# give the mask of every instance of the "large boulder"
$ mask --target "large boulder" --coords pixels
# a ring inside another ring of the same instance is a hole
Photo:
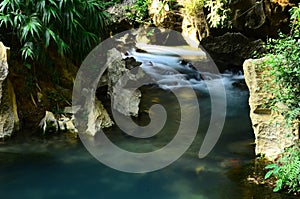
[[[240,33],[225,33],[224,35],[215,37],[211,36],[206,38],[201,41],[201,44],[204,48],[209,54],[212,58],[222,73],[225,69],[240,68],[245,60],[253,56],[254,52],[260,53],[264,52],[263,42],[260,40],[252,40]]]
[[[180,32],[181,32],[186,41],[189,45],[197,48],[201,40],[209,35],[209,28],[203,8],[195,8],[194,12],[190,10],[191,4],[191,0],[177,0],[173,1],[153,0],[149,8],[149,14],[155,26],[162,28],[166,28]]]
[[[5,47],[1,41],[0,44],[0,138],[4,138],[12,135],[13,132],[19,129],[19,120],[17,112],[17,108],[16,99],[13,87],[7,77],[8,75],[8,65],[7,60],[9,49],[10,48]]]
[[[101,129],[110,127],[111,126],[114,124],[103,105],[102,104],[99,100],[95,98],[95,102],[89,104],[92,106],[88,107],[88,119],[86,133],[93,136]]]
[[[141,95],[141,91],[137,89],[132,92],[132,88],[128,87],[129,82],[136,82],[140,78],[142,78],[145,74],[141,68],[137,68],[134,73],[130,70],[141,64],[141,63],[136,62],[129,59],[124,59],[120,51],[115,48],[108,51],[107,67],[106,73],[100,81],[102,85],[108,85],[108,94],[110,95],[112,107],[114,109],[126,116],[137,116],[139,111],[139,107]]]
[[[250,59],[245,61],[243,67],[244,69],[245,79],[250,92],[249,104],[251,110],[250,115],[255,136],[255,140],[256,146],[255,151],[257,155],[265,155],[266,159],[274,160],[279,154],[283,152],[284,148],[288,147],[295,143],[295,140],[299,139],[300,132],[299,131],[299,121],[295,121],[294,125],[289,128],[287,128],[285,120],[281,113],[284,111],[286,111],[283,104],[279,105],[278,103],[279,112],[275,112],[270,109],[265,107],[266,99],[272,95],[263,88],[263,84],[267,83],[275,87],[269,80],[273,77],[266,78],[265,70],[260,67],[260,63],[261,63],[263,59]]]
[[[289,30],[289,9],[293,6],[297,5],[298,0],[263,0],[259,1],[255,0],[233,0],[230,8],[232,12],[232,24],[234,29],[241,32],[246,35],[258,37],[277,36],[279,30],[288,34]]]

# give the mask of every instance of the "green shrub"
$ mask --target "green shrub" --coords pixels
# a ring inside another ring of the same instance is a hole
[[[272,98],[268,99],[268,104],[272,109],[276,111],[278,103],[284,103],[287,107],[287,111],[284,111],[283,114],[286,120],[286,123],[290,126],[294,120],[299,119],[300,115],[300,98],[299,100],[300,92],[300,47],[299,32],[300,10],[300,6],[291,9],[292,35],[286,35],[280,34],[280,39],[270,39],[267,44],[267,49],[269,53],[265,56],[269,59],[263,63],[263,67],[266,67],[267,72],[269,76],[274,77],[271,80],[271,84],[266,84],[263,88],[272,94]],[[272,84],[277,86],[275,88]]]
[[[273,85],[276,85],[276,87],[271,86],[268,84],[265,85],[265,89],[270,93],[272,93],[272,97],[269,101],[269,105],[272,109],[276,111],[278,103],[282,103],[286,105],[288,109],[287,111],[283,112],[287,124],[290,126],[295,119],[299,119],[300,113],[300,102],[299,98],[300,94],[300,41],[296,39],[291,36],[283,36],[279,39],[275,39],[269,40],[267,47],[271,53],[267,55],[268,59],[263,63],[267,67],[269,76],[274,77],[271,81]]]
[[[280,191],[278,190],[286,189],[290,192],[300,193],[300,147],[299,143],[298,143],[293,146],[286,149],[279,159],[273,164],[270,164],[265,167],[267,169],[271,169],[265,174],[265,179],[267,179],[273,176],[276,178],[276,184],[274,189],[272,190],[275,192]]]
[[[230,1],[226,0],[184,0],[179,4],[183,5],[183,10],[185,14],[192,18],[199,17],[195,15],[204,7],[208,9],[207,20],[211,27],[229,27],[229,5]],[[142,24],[151,24],[151,19],[149,19],[148,10],[149,5],[152,3],[152,0],[137,0],[132,7],[133,8],[125,7],[124,8],[127,12],[127,19],[133,23]],[[168,12],[173,12],[172,7],[175,3],[175,0],[162,0],[158,2],[161,9],[158,13],[160,15],[163,9]]]
[[[199,17],[194,14],[199,13],[199,10],[203,9],[205,2],[205,0],[184,0],[182,3],[183,6],[183,10],[186,15],[193,18],[194,17]]]
[[[148,13],[148,8],[152,1],[150,0],[136,0],[132,7],[124,7],[123,9],[127,10],[126,15],[127,19],[133,24],[150,24],[150,21]]]
[[[106,20],[108,16],[104,10],[107,3],[97,0],[28,0],[24,1],[16,0],[3,0],[0,4],[0,26],[5,27],[8,31],[18,38],[21,48],[21,54],[24,59],[41,60],[50,46],[55,46],[55,47],[61,55],[70,55],[75,58],[80,59],[86,55],[90,51],[92,47],[100,41],[105,34]]]
[[[226,0],[205,0],[205,3],[204,8],[205,6],[208,10],[207,19],[210,26],[210,27],[214,28],[221,27],[230,27],[229,16],[230,11],[229,6],[230,1]]]
[[[194,13],[199,13],[199,10],[206,8],[208,12],[206,17],[208,22],[209,26],[213,28],[222,27],[229,27],[229,14],[230,10],[229,9],[229,5],[230,1],[226,0],[185,0],[183,4],[184,6],[183,10],[184,10],[187,15],[191,17],[199,17],[194,15],[196,14]]]
[[[300,115],[300,98],[299,100],[300,92],[300,47],[299,32],[300,28],[299,24],[300,20],[300,3],[299,6],[295,7],[290,10],[291,14],[292,30],[291,35],[287,36],[281,34],[279,39],[274,39],[269,41],[267,46],[270,52],[268,55],[268,61],[263,65],[270,67],[269,73],[274,77],[271,81],[278,86],[277,88],[267,87],[264,89],[270,89],[269,92],[273,94],[273,98],[269,100],[272,108],[276,109],[276,103],[281,102],[288,106],[288,110],[283,113],[288,124],[291,124],[295,119],[299,119]],[[283,189],[287,189],[290,192],[300,193],[300,144],[299,141],[292,146],[286,149],[275,163],[267,165],[266,169],[271,169],[265,174],[265,179],[274,176],[276,180],[276,185],[273,191],[278,191]]]
[[[290,9],[291,18],[292,22],[292,35],[293,33],[296,37],[300,37],[300,4],[299,2],[298,7],[294,7]]]

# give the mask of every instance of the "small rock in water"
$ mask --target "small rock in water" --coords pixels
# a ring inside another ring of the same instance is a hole
[[[65,131],[66,130],[65,127],[64,122],[59,120],[58,119],[58,124],[59,128],[61,131]]]
[[[58,130],[58,124],[56,119],[53,113],[49,111],[46,111],[45,116],[41,121],[39,125],[42,129],[44,134],[48,132],[57,132]]]
[[[205,166],[199,166],[195,168],[195,171],[197,175],[201,173],[201,172],[205,170]]]
[[[48,111],[46,111],[45,116],[41,121],[39,125],[42,130],[43,130],[43,134],[50,133],[55,133],[60,131],[63,132],[78,133],[78,131],[75,126],[74,123],[74,115],[70,116],[65,116],[64,114],[60,114],[59,117],[59,119],[56,119],[56,118],[52,112]],[[68,110],[68,108],[65,108],[65,110]]]
[[[74,134],[78,133],[78,131],[75,126],[73,120],[74,122],[74,117],[72,117],[72,119],[66,122],[65,125],[67,131],[71,133],[76,133]]]

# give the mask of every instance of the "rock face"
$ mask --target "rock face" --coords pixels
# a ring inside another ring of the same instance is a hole
[[[7,78],[8,74],[8,69],[7,56],[8,48],[4,46],[2,42],[0,42],[0,138],[11,136],[13,132],[19,129],[19,120],[17,112],[17,108],[15,94],[12,85]]]
[[[113,125],[114,124],[112,120],[110,118],[106,110],[103,106],[101,102],[97,99],[95,99],[95,102],[93,107],[90,107],[88,116],[88,120],[86,132],[88,134],[94,136],[100,129],[109,127]]]
[[[194,47],[198,47],[201,40],[209,35],[209,29],[204,12],[203,8],[195,8],[194,11],[188,10],[187,7],[196,6],[191,4],[191,0],[177,0],[173,1],[153,0],[149,8],[149,14],[155,26],[163,28],[166,28],[177,31],[182,33],[186,40],[188,44]]]
[[[293,6],[297,5],[298,1],[296,0],[263,0],[259,1],[253,0],[236,0],[231,2],[232,17],[232,24],[235,29],[245,34],[258,37],[275,36],[278,34],[278,30],[288,33],[289,31],[289,13],[288,11],[292,5]]]
[[[140,78],[144,76],[143,70],[139,68],[133,73],[129,70],[134,67],[132,61],[130,61],[130,64],[126,64],[126,60],[122,58],[122,54],[116,49],[114,48],[108,51],[107,66],[108,64],[106,76],[104,76],[100,82],[108,85],[108,94],[110,95],[111,99],[112,108],[116,110],[126,116],[137,116],[138,114],[141,95],[141,91],[137,89],[132,92],[132,88],[127,84],[131,82],[129,81],[136,82]]]
[[[187,41],[191,47],[198,47],[200,43],[201,40],[209,36],[210,32],[209,33],[209,28],[203,8],[197,7],[199,8],[194,9],[194,12],[190,13],[191,11],[189,10],[191,6],[195,6],[196,5],[191,5],[191,1],[189,0],[178,0],[178,3],[183,7],[180,11],[183,16],[182,27],[182,34],[184,37],[189,39],[189,41]]]
[[[267,158],[273,161],[286,147],[290,146],[298,139],[300,134],[299,129],[299,122],[295,122],[294,126],[287,128],[285,124],[284,117],[280,113],[276,113],[267,108],[264,108],[264,104],[266,103],[266,98],[272,94],[268,93],[262,89],[263,84],[268,81],[265,77],[263,80],[263,70],[259,67],[259,63],[263,60],[261,59],[254,60],[250,59],[245,61],[243,65],[245,78],[247,84],[250,92],[249,104],[251,109],[250,115],[255,136],[256,147],[255,151],[257,155],[262,154]]]
[[[216,37],[211,36],[206,38],[201,41],[201,44],[210,55],[218,67],[221,72],[227,69],[236,68],[240,68],[245,60],[252,57],[254,51],[260,53],[264,51],[263,44],[262,40],[251,40],[246,37],[240,33],[227,33],[223,35]]]

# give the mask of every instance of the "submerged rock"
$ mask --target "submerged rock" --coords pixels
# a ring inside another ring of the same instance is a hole
[[[1,41],[0,43],[0,138],[4,138],[12,135],[14,131],[18,130],[19,128],[19,120],[17,112],[17,108],[16,99],[13,87],[7,77],[8,75],[8,65],[7,61],[8,53],[9,48],[5,47]]]

